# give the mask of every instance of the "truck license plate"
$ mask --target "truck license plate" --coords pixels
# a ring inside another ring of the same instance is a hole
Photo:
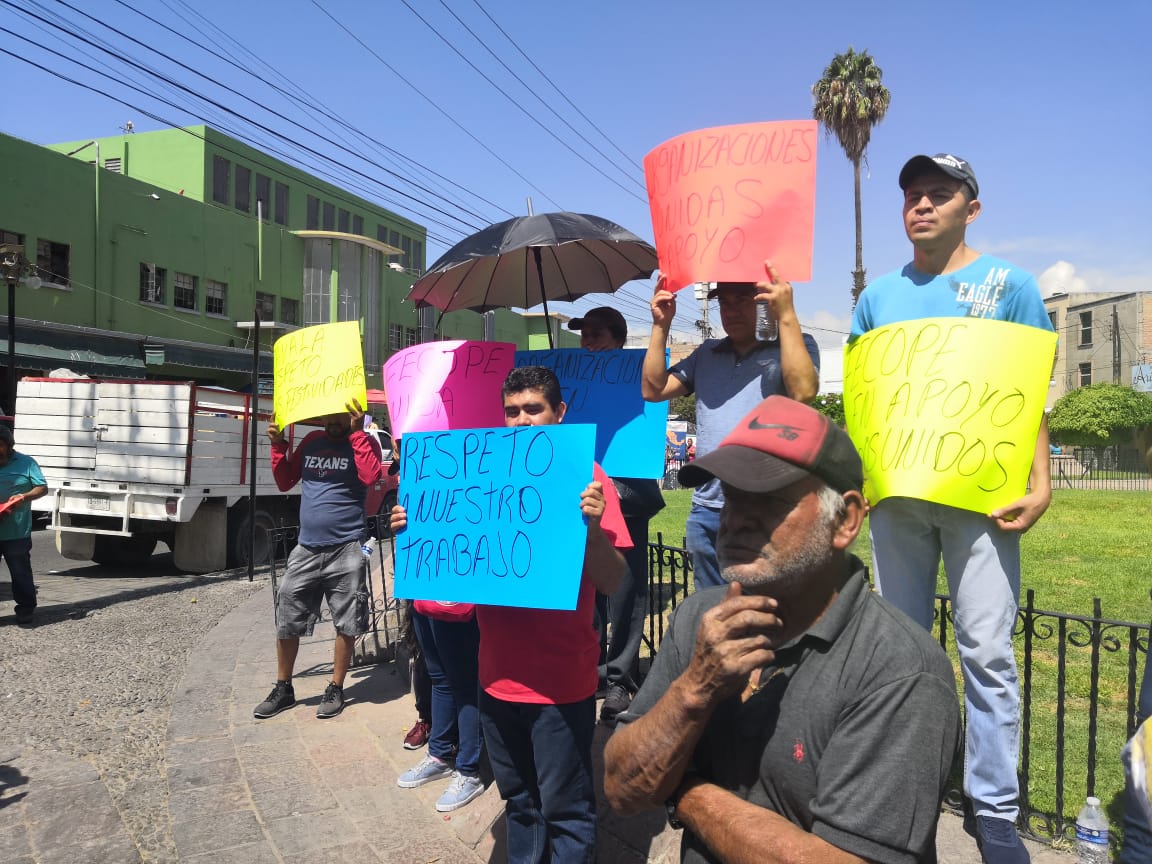
[[[110,509],[110,500],[108,496],[95,495],[91,494],[88,497],[88,508],[91,510],[104,510],[106,511]]]

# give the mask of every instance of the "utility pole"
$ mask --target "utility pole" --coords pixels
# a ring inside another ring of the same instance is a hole
[[[1121,384],[1121,348],[1119,335],[1118,312],[1118,308],[1117,304],[1113,304],[1112,309],[1112,333],[1113,373],[1113,384]]]

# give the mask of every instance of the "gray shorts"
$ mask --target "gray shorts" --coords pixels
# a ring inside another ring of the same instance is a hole
[[[368,629],[368,599],[365,578],[365,559],[358,539],[347,543],[320,547],[308,547],[298,544],[289,555],[284,576],[279,585],[276,604],[277,638],[284,639],[312,635],[315,623],[320,620],[321,600],[326,598],[336,631],[347,636],[359,636]]]

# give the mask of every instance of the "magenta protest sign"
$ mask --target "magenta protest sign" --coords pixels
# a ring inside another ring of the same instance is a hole
[[[511,343],[454,340],[424,343],[410,347],[392,356],[382,369],[393,435],[399,436],[412,431],[435,431],[503,426],[504,419],[500,386],[513,366],[516,346]]]

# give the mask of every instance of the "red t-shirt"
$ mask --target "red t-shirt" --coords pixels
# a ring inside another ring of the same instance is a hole
[[[581,578],[577,608],[573,611],[531,609],[514,607],[478,605],[476,611],[480,634],[479,676],[481,686],[491,696],[509,702],[541,704],[566,704],[580,701],[594,695],[598,685],[599,637],[594,625],[594,587],[585,570]],[[601,527],[614,547],[620,550],[631,548],[632,544],[622,515],[614,486],[598,464],[594,464],[594,479],[603,485],[606,508],[601,519]]]

